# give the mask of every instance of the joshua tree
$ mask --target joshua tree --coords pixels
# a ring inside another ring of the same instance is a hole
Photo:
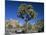
[[[35,18],[36,13],[35,12],[32,6],[33,5],[21,4],[18,9],[17,16],[25,20],[25,21],[27,25],[27,32],[28,30],[28,21],[29,21],[34,18]]]

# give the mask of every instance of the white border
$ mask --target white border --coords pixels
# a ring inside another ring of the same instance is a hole
[[[35,2],[44,2],[44,0],[40,1],[42,0],[7,0],[10,1],[24,1]]]
[[[5,0],[0,0],[0,35],[5,35]],[[37,33],[25,34],[20,34],[21,35],[45,35],[46,33],[46,2],[43,0],[24,0],[27,1],[31,2],[29,1],[34,2],[44,2],[44,21],[45,25],[44,23],[45,29],[44,27],[45,31],[44,33]],[[23,0],[16,0],[18,1],[25,1]],[[15,0],[11,0],[14,1],[15,1]],[[18,35],[19,35],[19,34],[18,34]]]
[[[5,9],[3,8],[5,8],[4,4],[5,6],[4,0],[0,0],[0,35],[5,35],[5,20],[4,22],[5,18],[4,20],[5,16]]]

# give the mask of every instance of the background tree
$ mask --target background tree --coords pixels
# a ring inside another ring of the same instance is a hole
[[[13,26],[9,24],[8,27],[10,29],[14,28],[13,27]]]
[[[44,20],[38,20],[36,24],[35,23],[36,26],[36,30],[37,28],[38,32],[44,32]]]
[[[38,29],[39,27],[38,32],[44,32],[44,20],[39,20],[38,23],[38,27],[39,25]]]
[[[21,4],[18,9],[17,16],[25,20],[27,27],[27,32],[28,30],[28,21],[34,18],[35,18],[36,14],[32,6],[33,5]]]

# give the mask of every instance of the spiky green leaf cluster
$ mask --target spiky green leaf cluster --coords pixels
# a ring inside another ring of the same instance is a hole
[[[33,5],[21,4],[18,9],[18,16],[21,18],[26,20],[27,19],[28,20],[29,20],[35,17],[36,14],[32,6]],[[25,18],[26,18],[26,19],[25,19]]]

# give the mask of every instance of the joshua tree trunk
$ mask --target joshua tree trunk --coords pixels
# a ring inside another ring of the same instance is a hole
[[[24,21],[26,22],[26,32],[28,32],[28,21]]]

